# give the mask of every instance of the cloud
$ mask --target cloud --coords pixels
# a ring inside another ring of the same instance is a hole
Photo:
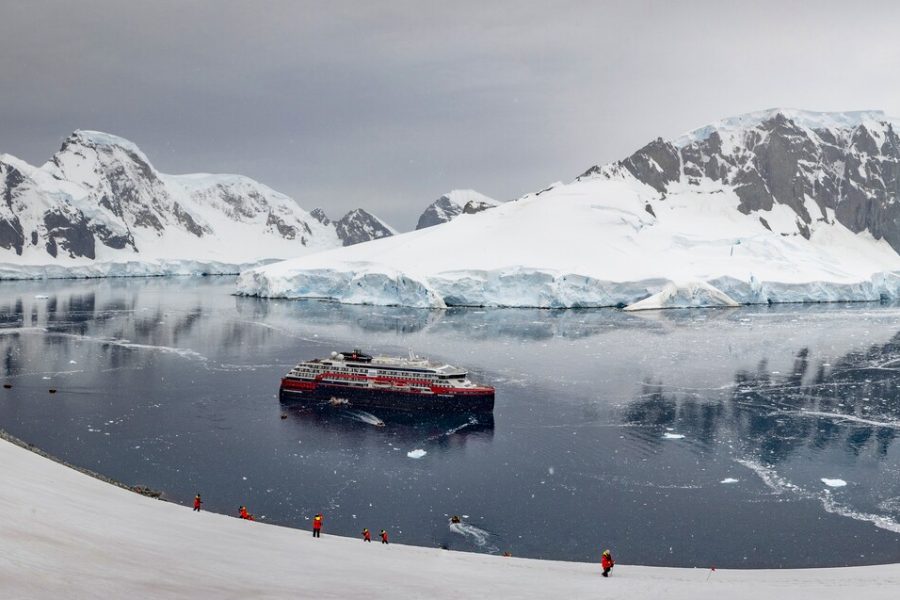
[[[0,26],[0,130],[1,150],[41,163],[75,127],[107,130],[134,140],[166,172],[207,171],[244,173],[295,197],[306,208],[323,205],[334,216],[360,205],[402,228],[411,228],[424,206],[450,188],[470,187],[506,200],[559,179],[570,179],[589,165],[620,158],[657,136],[669,137],[727,115],[779,105],[828,110],[879,108],[900,115],[896,73],[900,54],[893,28],[900,11],[891,3],[866,4],[864,18],[841,3],[597,2],[385,2],[196,2],[24,2],[5,7]]]

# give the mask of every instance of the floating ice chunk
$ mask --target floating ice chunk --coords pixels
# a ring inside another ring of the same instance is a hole
[[[407,456],[414,459],[418,459],[423,457],[428,453],[422,449],[415,449],[407,453]]]
[[[70,359],[69,364],[77,364],[77,361],[73,360],[71,360]]]
[[[686,437],[682,434],[674,433],[667,432],[662,435],[663,439],[672,439],[670,440],[679,439],[683,439]]]
[[[826,486],[833,487],[843,487],[847,485],[846,481],[841,479],[821,478],[821,480]]]
[[[719,483],[724,484],[731,484],[736,483],[740,480],[734,478],[729,477],[724,479]]]
[[[705,307],[736,307],[740,304],[722,291],[710,284],[702,281],[691,281],[687,282],[668,282],[661,291],[637,302],[632,303],[625,307],[626,311],[650,310],[668,308]]]

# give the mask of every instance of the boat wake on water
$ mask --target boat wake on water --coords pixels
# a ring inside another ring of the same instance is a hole
[[[479,425],[479,421],[477,417],[471,415],[466,421],[443,432],[428,437],[425,441],[434,441],[443,437],[452,435],[468,427],[475,425]]]
[[[487,531],[468,523],[462,521],[456,522],[450,521],[449,528],[451,532],[461,535],[467,539],[470,543],[491,553],[499,552],[499,548],[490,543],[492,534]]]
[[[345,413],[351,419],[377,427],[384,427],[385,425],[384,421],[378,417],[368,412],[360,410],[346,410]]]

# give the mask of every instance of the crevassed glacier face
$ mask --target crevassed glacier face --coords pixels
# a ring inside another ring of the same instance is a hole
[[[398,272],[381,272],[369,266],[363,271],[332,269],[303,270],[285,274],[259,268],[242,272],[237,285],[237,294],[273,298],[322,298],[350,304],[392,305],[425,308],[442,308],[452,306],[565,308],[627,307],[631,310],[670,308],[731,306],[742,304],[796,303],[851,301],[877,301],[900,298],[900,273],[880,272],[863,281],[848,283],[819,281],[802,283],[764,282],[751,278],[745,281],[731,277],[720,277],[707,282],[678,283],[659,278],[628,282],[605,281],[584,275],[528,269],[455,271],[417,278]]]
[[[446,306],[442,298],[425,282],[401,273],[392,273],[369,270],[352,271],[323,268],[276,275],[268,272],[264,269],[256,269],[242,272],[237,282],[236,293],[242,295],[276,298],[298,299],[305,298],[327,299],[350,304],[394,305],[424,308],[442,308]]]

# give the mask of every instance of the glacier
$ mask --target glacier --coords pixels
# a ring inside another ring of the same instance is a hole
[[[323,298],[348,303],[438,308],[456,306],[569,308],[609,306],[651,308],[792,302],[870,301],[900,297],[900,257],[890,245],[865,231],[855,233],[832,218],[810,223],[808,239],[795,226],[796,217],[787,206],[775,205],[768,211],[743,213],[736,190],[708,179],[692,182],[671,182],[664,194],[627,173],[611,177],[587,177],[474,214],[464,214],[447,223],[351,247],[326,251],[245,271],[238,277],[237,294],[287,298]]]

